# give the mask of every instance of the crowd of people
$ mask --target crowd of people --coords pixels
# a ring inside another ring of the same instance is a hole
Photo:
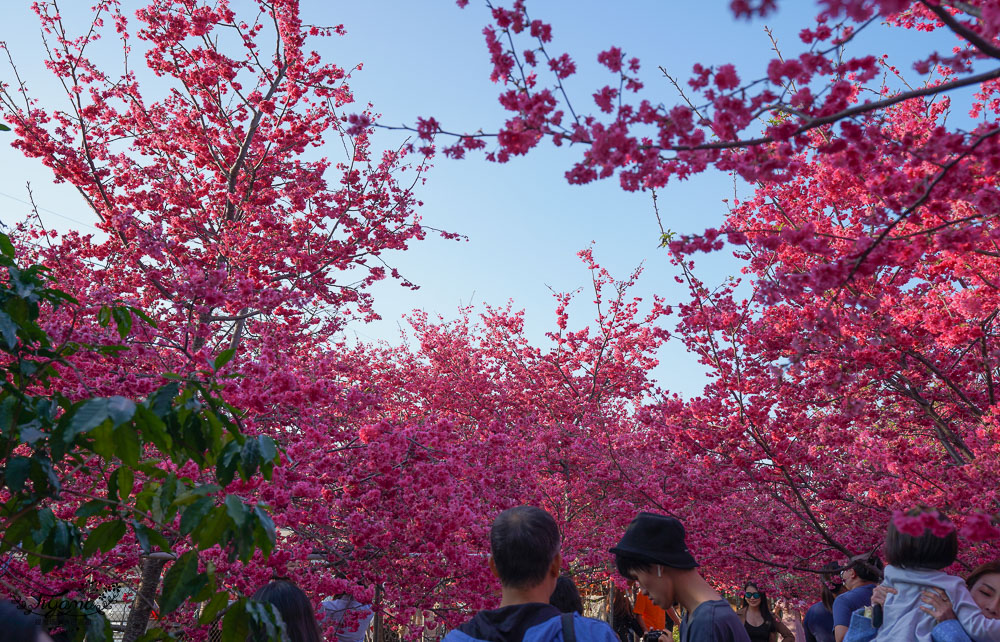
[[[744,584],[736,606],[730,603],[698,572],[699,565],[687,547],[684,527],[675,517],[643,512],[633,520],[611,553],[619,573],[635,595],[614,586],[608,598],[607,621],[585,616],[584,601],[572,578],[562,572],[559,529],[551,515],[538,507],[522,506],[503,511],[491,526],[489,568],[500,584],[501,598],[498,608],[483,610],[444,637],[444,642],[672,642],[675,625],[683,642],[797,642],[796,634],[777,616],[762,586],[751,580]],[[894,521],[889,524],[882,551],[886,564],[874,553],[827,565],[817,574],[821,582],[819,597],[796,626],[806,642],[867,642],[871,641],[968,642],[1000,641],[1000,560],[981,565],[963,579],[943,571],[956,561],[959,542],[954,528],[899,529]],[[338,642],[362,642],[374,614],[372,608],[344,595],[323,602],[318,618],[307,595],[290,579],[278,579],[259,589],[252,598],[272,605],[282,618],[288,642],[318,642],[323,639],[321,625],[335,632]],[[38,617],[25,613],[9,602],[0,602],[0,631],[12,642],[46,642],[51,640]],[[920,517],[930,509],[917,509],[910,517]],[[948,521],[935,510],[932,519]]]
[[[737,608],[719,594],[699,572],[696,560],[688,549],[683,525],[673,517],[644,512],[634,519],[612,552],[619,575],[639,589],[634,609],[624,591],[612,591],[609,610],[611,625],[583,617],[582,602],[570,579],[560,573],[558,530],[552,516],[537,507],[523,506],[502,512],[492,526],[490,567],[502,586],[499,608],[483,611],[445,637],[445,642],[565,641],[592,640],[603,642],[669,642],[671,624],[679,608],[679,639],[683,642],[796,642],[796,635],[773,611],[764,589],[754,581],[745,582]],[[1000,560],[979,566],[964,580],[943,571],[957,560],[958,540],[956,531],[939,512],[918,508],[909,517],[920,518],[929,512],[942,528],[901,529],[890,521],[882,551],[886,564],[874,553],[827,565],[817,574],[821,582],[819,600],[808,609],[799,627],[805,642],[868,642],[872,640],[907,642],[1000,642]],[[670,615],[656,630],[647,625],[637,600],[647,598]]]

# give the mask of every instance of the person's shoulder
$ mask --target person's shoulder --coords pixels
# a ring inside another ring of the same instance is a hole
[[[732,606],[729,602],[724,599],[704,601],[694,609],[689,617],[689,621],[693,625],[697,622],[711,623],[714,625],[734,622],[742,628],[742,622],[739,613]]]
[[[867,603],[876,584],[866,584],[844,592],[837,596],[834,600],[834,608],[849,608],[856,603],[861,602]]]
[[[970,642],[971,638],[964,630],[958,620],[953,619],[946,620],[936,625],[932,630],[932,642]]]
[[[822,616],[829,612],[822,602],[816,602],[807,609],[804,619],[813,620]]]
[[[460,629],[457,628],[450,631],[442,638],[442,642],[446,641],[449,642],[473,642],[479,639],[466,633]]]
[[[710,636],[710,639],[738,642],[749,641],[746,630],[739,616],[730,603],[724,599],[720,599],[701,603],[693,611],[689,620],[689,636],[693,639],[698,636],[705,635]]]
[[[619,638],[612,628],[605,622],[573,613],[572,618],[574,632],[578,640],[589,642],[619,642]],[[524,634],[523,642],[546,642],[563,638],[563,617],[561,615],[549,619],[528,629]],[[468,642],[456,639],[451,642]]]
[[[573,613],[574,626],[581,639],[588,640],[600,640],[604,639],[618,641],[617,635],[608,623],[593,618],[589,618],[579,614]]]

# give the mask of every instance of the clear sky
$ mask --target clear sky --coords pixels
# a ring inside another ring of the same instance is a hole
[[[646,269],[634,292],[648,301],[654,292],[674,302],[686,296],[658,243],[659,232],[649,194],[623,192],[614,179],[580,187],[566,185],[563,175],[577,155],[575,149],[546,147],[501,166],[475,156],[459,162],[438,157],[421,192],[423,224],[467,235],[467,243],[432,238],[386,260],[421,288],[412,292],[387,281],[374,288],[376,307],[384,320],[369,324],[351,323],[347,334],[357,339],[398,341],[401,316],[416,308],[451,319],[463,303],[503,305],[509,300],[525,311],[528,336],[542,345],[545,332],[555,327],[552,291],[565,291],[588,285],[589,275],[575,253],[593,244],[596,259],[622,279],[641,263]],[[324,25],[345,24],[347,36],[324,40],[319,53],[344,67],[365,64],[350,83],[360,105],[371,102],[387,124],[413,123],[417,116],[434,116],[450,130],[495,130],[505,117],[496,99],[500,89],[489,80],[490,66],[481,31],[490,16],[477,0],[461,11],[452,0],[367,0],[360,2],[301,0],[306,21]],[[660,65],[685,80],[693,64],[735,63],[744,81],[760,77],[774,53],[763,26],[770,26],[785,57],[799,54],[803,46],[796,35],[818,10],[812,0],[784,0],[779,13],[763,21],[736,21],[729,12],[727,0],[682,3],[675,0],[532,0],[528,11],[554,25],[553,52],[569,51],[581,71],[567,82],[574,103],[591,109],[590,93],[612,79],[596,62],[597,53],[614,44],[642,60],[647,96],[669,104],[678,101],[673,87],[654,70]],[[53,186],[49,172],[38,162],[24,159],[0,137],[0,219],[9,224],[27,215],[25,182],[31,181],[46,226],[89,230],[95,219],[68,186]],[[665,227],[689,234],[719,223],[726,213],[724,201],[735,193],[732,177],[710,171],[691,180],[670,185],[659,197]],[[27,0],[6,3],[0,38],[8,42],[36,97],[63,104],[40,66],[41,48],[38,27]],[[661,387],[690,396],[702,390],[705,369],[675,339],[660,352],[661,364],[654,373]],[[881,27],[853,44],[856,52],[888,53],[892,62],[907,67],[914,54],[927,51],[926,35]],[[717,283],[740,269],[733,259],[720,255],[700,260],[698,272],[709,283]],[[590,323],[594,315],[586,291],[573,311],[578,326]],[[405,137],[401,132],[378,132],[380,145],[395,146]],[[81,0],[63,0],[73,15],[92,3]],[[236,0],[234,7],[249,7],[248,0]],[[11,74],[3,67],[0,78],[9,82]],[[138,6],[134,0],[123,0],[125,7]]]

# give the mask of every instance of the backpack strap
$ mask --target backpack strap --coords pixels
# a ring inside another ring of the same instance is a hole
[[[563,613],[561,616],[563,638],[564,642],[576,642],[575,626],[574,621],[574,613]]]

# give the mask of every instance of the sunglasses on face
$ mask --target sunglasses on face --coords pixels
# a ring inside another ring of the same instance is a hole
[[[760,592],[746,592],[745,594],[745,598],[750,599],[761,599],[762,595]]]

